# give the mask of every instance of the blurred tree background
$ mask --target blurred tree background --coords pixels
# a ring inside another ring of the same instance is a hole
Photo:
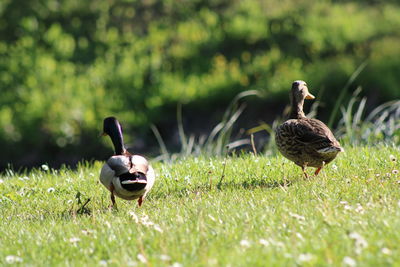
[[[353,86],[362,86],[364,95],[368,96],[370,108],[382,102],[400,97],[400,6],[397,1],[381,0],[195,0],[91,0],[1,0],[0,5],[0,146],[0,169],[11,163],[15,166],[30,166],[46,162],[55,165],[65,162],[72,165],[81,159],[104,159],[111,154],[110,142],[99,138],[104,116],[116,115],[123,124],[127,141],[133,144],[137,151],[148,152],[158,148],[149,124],[155,124],[169,143],[174,144],[176,132],[176,111],[178,102],[183,105],[183,120],[189,131],[209,131],[233,97],[244,90],[255,89],[263,91],[265,96],[261,99],[251,99],[244,125],[248,127],[256,125],[258,120],[272,121],[275,116],[280,115],[288,99],[288,91],[293,80],[302,79],[308,82],[311,92],[317,95],[322,90],[319,118],[327,119],[340,91],[360,64],[366,61],[368,65],[357,78]],[[350,88],[346,100],[355,88]]]

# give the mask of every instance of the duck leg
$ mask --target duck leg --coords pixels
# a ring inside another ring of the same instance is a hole
[[[303,173],[307,179],[309,178],[308,174],[306,172],[306,165],[305,165],[301,167],[303,172]]]
[[[111,207],[114,207],[115,205],[115,197],[112,191],[111,194],[111,200],[112,204]]]
[[[140,208],[143,202],[143,196],[141,196],[138,200],[138,205]]]
[[[322,163],[322,164],[323,165],[318,168],[317,169],[314,174],[316,175],[314,176],[317,176],[324,166],[325,164],[324,160]]]
[[[111,194],[110,196],[112,204],[111,203],[110,208],[114,208],[112,207],[116,206],[115,197],[113,191],[114,193],[114,186],[115,185],[111,184],[110,189]]]

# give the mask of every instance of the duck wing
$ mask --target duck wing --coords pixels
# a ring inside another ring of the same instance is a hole
[[[300,119],[296,126],[296,132],[297,140],[305,145],[309,146],[319,152],[329,152],[330,150],[337,151],[343,151],[339,143],[334,136],[330,129],[322,122],[318,120],[314,119]]]
[[[117,156],[111,156],[103,166],[100,173],[100,180],[103,185],[110,190],[111,189],[111,185],[114,178],[128,172],[130,168],[130,162],[129,157],[119,155]]]
[[[131,167],[131,161],[129,157],[130,156],[120,155],[116,155],[109,158],[106,163],[115,173],[115,176],[119,176],[122,174],[129,172],[129,171]]]
[[[146,175],[149,169],[149,165],[148,161],[143,157],[138,155],[134,155],[130,157],[131,163],[131,170],[130,168],[129,172],[140,172]]]

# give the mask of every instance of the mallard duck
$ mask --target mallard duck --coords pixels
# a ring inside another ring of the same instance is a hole
[[[309,91],[307,85],[304,81],[298,80],[293,82],[290,95],[291,105],[291,109],[290,118],[277,128],[275,132],[275,138],[277,146],[282,155],[295,163],[302,168],[304,175],[308,178],[306,171],[306,167],[316,167],[315,175],[317,175],[323,167],[334,159],[338,153],[344,151],[329,128],[322,122],[316,119],[310,119],[306,117],[303,111],[304,99],[316,99]]]
[[[149,192],[153,185],[155,180],[155,174],[153,169],[144,157],[137,155],[133,155],[127,151],[124,145],[121,125],[115,117],[108,117],[104,119],[103,128],[103,135],[109,135],[114,146],[115,155],[111,156],[103,166],[100,175],[100,181],[111,193],[111,198],[112,206],[115,205],[115,195],[126,200],[131,200],[138,199],[138,204],[140,208],[147,193]]]

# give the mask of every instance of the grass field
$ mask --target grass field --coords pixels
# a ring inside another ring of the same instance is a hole
[[[109,210],[109,195],[98,181],[100,162],[80,166],[77,170],[48,170],[45,165],[41,169],[23,173],[10,172],[0,177],[0,266],[8,263],[35,266],[137,266],[377,266],[400,265],[400,149],[384,146],[375,148],[349,148],[317,176],[307,180],[302,176],[301,169],[282,157],[265,157],[248,154],[226,158],[225,174],[221,186],[217,186],[223,171],[224,158],[189,158],[170,165],[159,163],[154,165],[158,173],[158,181],[140,209],[136,203],[117,199],[118,210]]]

